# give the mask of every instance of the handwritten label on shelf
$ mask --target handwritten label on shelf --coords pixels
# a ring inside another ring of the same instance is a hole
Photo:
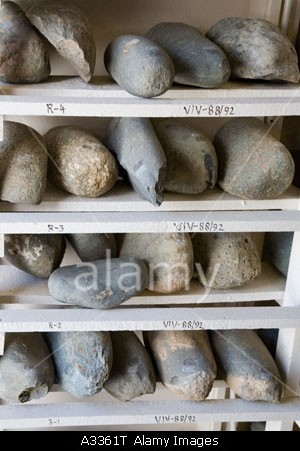
[[[205,328],[203,324],[203,322],[199,321],[192,320],[188,321],[173,321],[169,320],[167,321],[163,321],[163,327],[164,329],[173,330],[204,330]]]
[[[175,416],[167,415],[158,415],[160,416],[155,416],[155,421],[157,424],[176,423],[195,423],[196,421],[196,416],[192,415],[173,415]]]
[[[65,115],[66,109],[66,108],[63,104],[59,104],[47,103],[46,106],[46,111],[48,115]]]
[[[221,223],[210,221],[202,221],[200,222],[194,221],[190,222],[174,222],[174,227],[176,232],[191,232],[189,233],[196,232],[225,232],[224,225]]]
[[[64,225],[58,225],[48,224],[48,233],[64,233],[65,230]]]
[[[63,328],[63,326],[61,322],[49,322],[49,330],[62,330]]]
[[[48,421],[48,426],[53,427],[55,427],[60,426],[61,422],[60,423],[60,419],[56,418],[55,419],[53,418],[49,418]]]
[[[214,104],[207,105],[207,104],[191,104],[183,107],[186,116],[192,116],[215,117],[231,117],[236,115],[235,107],[231,105],[227,105],[219,104],[218,105]]]

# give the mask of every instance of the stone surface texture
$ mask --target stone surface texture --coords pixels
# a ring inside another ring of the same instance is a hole
[[[89,234],[76,234],[68,234],[67,237],[76,252],[82,261],[86,262],[105,259],[106,257],[113,258],[117,256],[116,243],[115,236],[112,234],[99,233]]]
[[[159,45],[152,41],[141,36],[133,35],[123,35],[114,39],[108,46],[105,52],[104,59],[106,69],[113,79],[124,89],[133,95],[146,98],[150,98],[158,96],[167,91],[172,85],[175,73],[174,65],[168,54]]]
[[[110,332],[113,348],[113,366],[109,378],[103,387],[113,396],[122,401],[129,401],[142,395],[154,393],[156,386],[156,375],[150,358],[146,350],[134,332],[128,331]]]
[[[91,28],[87,19],[78,7],[68,1],[50,0],[34,4],[25,12],[30,21],[49,42],[54,46],[61,56],[65,58],[75,69],[81,78],[86,82],[90,81],[94,72],[96,57],[96,47]]]
[[[132,258],[116,258],[109,260],[100,260],[62,267],[54,271],[49,278],[48,285],[51,296],[58,301],[69,304],[78,305],[82,307],[100,309],[109,309],[115,307],[141,292],[147,287],[148,281],[148,271],[146,265],[140,260]]]
[[[113,358],[112,343],[108,332],[82,332],[74,331],[72,332],[52,332],[46,334],[46,339],[53,354],[56,370],[57,379],[62,389],[79,398],[92,396],[100,392],[109,375],[112,365]]]
[[[39,399],[47,395],[51,388],[54,382],[54,365],[48,348],[41,334],[39,333],[7,333],[5,336],[5,346],[3,356],[0,356],[0,398],[8,402],[15,403],[25,403],[29,401]]]
[[[0,6],[0,81],[11,83],[37,83],[46,80],[50,73],[50,65],[48,53],[43,39],[29,22],[20,6],[13,2],[4,0]]]
[[[156,206],[159,206],[163,200],[164,183],[166,174],[166,157],[160,143],[148,118],[114,118],[110,123],[107,131],[106,140],[107,147],[115,153],[120,164],[127,172],[130,181],[134,189],[141,197]]]
[[[33,204],[39,204],[42,200],[46,186],[48,157],[43,138],[35,130],[23,124],[9,121],[4,121],[4,138],[0,145],[0,199],[14,203]]]
[[[261,273],[261,262],[258,250],[249,233],[195,233],[192,239],[196,268],[200,282],[205,286],[220,289],[225,289],[239,287],[249,283]]]
[[[157,370],[159,376],[163,384],[171,391],[175,393],[184,399],[194,401],[203,401],[209,394],[216,376],[217,368],[206,331],[186,331],[150,331],[144,332],[144,338],[146,346],[149,351]]]
[[[217,180],[218,168],[217,156],[214,147],[208,138],[207,138],[196,129],[177,120],[171,118],[162,120],[153,120],[154,128],[157,135],[161,143],[167,158],[167,170],[165,184],[165,189],[171,192],[187,194],[198,194],[209,188],[213,188]]]
[[[255,118],[235,118],[224,124],[217,133],[214,141],[214,145],[218,156],[219,168],[218,184],[225,191],[235,196],[247,199],[263,199],[274,198],[286,191],[291,184],[294,176],[294,162],[287,148],[270,134],[269,128],[261,121]]]
[[[281,397],[282,388],[280,375],[275,363],[271,355],[266,347],[255,331],[251,330],[222,330],[218,331],[210,331],[210,336],[220,372],[231,389],[239,396],[244,399],[251,401],[258,401],[279,402]]]
[[[22,270],[39,278],[48,279],[50,275],[55,269],[59,267],[63,258],[65,250],[65,238],[61,235],[51,235],[23,234],[21,235],[5,235],[5,258],[13,265]]]
[[[181,23],[159,23],[149,30],[146,37],[154,41],[160,45],[165,49],[172,59],[175,67],[175,75],[174,82],[186,85],[190,85],[205,88],[216,88],[221,86],[229,79],[231,71],[229,63],[225,54],[220,48],[204,36],[195,28],[189,25]]]
[[[165,233],[161,234],[157,233],[130,233],[125,235],[120,252],[120,256],[137,258],[143,260],[147,266],[149,271],[149,278],[148,289],[160,293],[171,293],[183,290],[189,288],[189,284],[193,274],[193,248],[189,234],[179,233]]]
[[[50,156],[49,161],[49,178],[55,185],[64,190],[78,196],[94,198],[98,197],[110,190],[116,183],[118,176],[118,170],[117,163],[114,157],[98,139],[91,134],[78,127],[72,126],[61,126],[50,130],[45,136],[47,148]]]
[[[287,276],[288,272],[291,251],[294,234],[293,232],[268,232],[265,234],[265,238],[263,254],[263,260],[271,261],[274,266],[285,276]]]
[[[207,33],[207,37],[221,47],[227,56],[231,66],[232,72],[232,78],[256,79],[276,81],[285,81],[298,83],[300,78],[298,64],[298,57],[295,49],[287,37],[281,31],[278,27],[267,21],[259,19],[249,19],[233,17],[228,17],[220,21],[211,28]]]

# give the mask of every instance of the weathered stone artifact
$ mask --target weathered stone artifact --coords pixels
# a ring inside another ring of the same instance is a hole
[[[96,47],[92,32],[88,21],[80,9],[69,1],[48,0],[40,3],[36,3],[27,10],[26,15],[31,22],[48,40],[56,49],[62,57],[64,57],[75,69],[79,75],[85,82],[89,82],[93,74],[96,57]]]
[[[54,358],[58,383],[61,385],[62,389],[77,397],[85,397],[92,396],[100,392],[109,375],[112,366],[113,356],[112,343],[108,332],[52,332],[46,334],[46,338]]]
[[[146,346],[152,356],[159,376],[163,384],[171,391],[177,394],[184,399],[195,401],[203,401],[209,394],[216,376],[217,368],[206,331],[184,331],[156,331],[144,332],[144,338]]]
[[[131,257],[141,259],[145,262],[148,267],[149,273],[149,280],[148,289],[152,291],[163,293],[173,293],[185,289],[189,289],[189,284],[193,274],[193,248],[189,234],[179,233],[130,233],[125,235],[120,252],[120,256],[125,257]]]
[[[5,346],[3,356],[0,356],[0,398],[8,402],[17,403],[25,403],[32,400],[44,397],[50,390],[54,382],[54,367],[49,350],[41,334],[39,333],[7,333],[5,336]]]
[[[20,6],[13,2],[9,1],[3,1],[0,6],[0,81],[11,83],[37,83],[46,80],[50,73],[50,65],[48,53],[43,39],[29,22]]]
[[[213,145],[205,136],[196,129],[171,118],[162,120],[153,120],[154,128],[157,135],[161,143],[167,158],[167,170],[165,184],[165,189],[171,192],[189,194],[198,194],[209,188],[213,188],[217,180],[218,166],[216,153]]]
[[[175,72],[173,63],[169,56],[159,45],[152,41],[141,36],[133,35],[123,35],[114,39],[108,46],[105,52],[104,59],[106,69],[113,79],[124,89],[133,95],[148,98],[158,96],[162,94],[170,88],[173,82]]]
[[[258,250],[249,233],[195,233],[192,239],[196,269],[198,273],[200,282],[205,286],[220,289],[232,288],[242,286],[256,278],[261,272],[261,262]]]
[[[267,232],[265,235],[264,249],[263,254],[263,259],[269,261],[285,276],[287,276],[288,272],[290,256],[294,234],[293,232]]]
[[[115,307],[143,291],[148,286],[148,271],[146,266],[143,261],[132,258],[115,258],[110,260],[101,260],[62,267],[55,270],[49,278],[48,285],[51,296],[55,299],[61,302],[88,308],[103,309],[109,309]]]
[[[280,375],[275,363],[271,355],[266,347],[255,331],[251,330],[221,330],[217,331],[210,331],[210,336],[220,372],[231,389],[239,396],[244,399],[251,401],[260,401],[279,402],[281,397],[282,388]]]
[[[65,250],[65,238],[61,235],[24,234],[20,235],[5,235],[5,259],[18,268],[37,277],[47,279],[54,270],[59,267],[63,258]]]
[[[186,85],[190,85],[205,88],[216,88],[221,86],[229,79],[231,70],[229,63],[225,54],[218,46],[204,36],[195,28],[189,25],[181,23],[166,23],[156,24],[146,35],[147,38],[154,41],[166,50],[173,62],[175,67],[175,75],[174,82]]]
[[[105,259],[106,257],[111,258],[116,257],[116,241],[114,235],[112,234],[99,233],[85,234],[76,233],[67,235],[67,237],[70,242],[78,255],[83,262],[87,262],[92,261]]]
[[[298,83],[300,77],[298,65],[298,60],[296,51],[287,37],[281,31],[277,26],[265,20],[229,17],[220,21],[208,31],[206,36],[222,48],[228,58],[232,71],[232,78],[258,79],[276,81],[285,81]]]
[[[44,145],[43,138],[34,130],[30,127],[20,123],[4,121],[4,138],[0,145],[0,199],[14,203],[37,204],[41,202],[45,190],[47,179],[47,166],[48,158],[46,149]]]
[[[94,136],[78,127],[72,126],[60,126],[49,131],[45,136],[47,148],[50,156],[49,163],[49,179],[58,187],[73,194],[84,197],[98,197],[110,190],[116,183],[118,176],[118,169],[116,160],[103,144]]]
[[[149,119],[145,118],[114,118],[110,123],[107,131],[106,140],[107,147],[115,153],[120,164],[127,172],[131,183],[134,189],[143,199],[147,200],[157,207],[163,202],[163,194],[166,171],[166,157]]]
[[[217,133],[214,141],[214,145],[217,153],[219,165],[219,170],[218,183],[223,190],[235,196],[247,199],[264,199],[273,198],[283,193],[291,185],[294,174],[294,162],[287,148],[269,133],[269,129],[261,120],[254,118],[235,118],[224,124]]]
[[[104,388],[114,397],[122,401],[128,401],[143,395],[154,393],[156,386],[156,375],[150,358],[146,350],[134,332],[126,331],[110,332],[113,348],[113,364],[108,381],[105,383]]]

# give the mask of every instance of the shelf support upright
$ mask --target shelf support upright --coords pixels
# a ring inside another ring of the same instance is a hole
[[[0,115],[0,142],[4,141],[3,140],[3,115]],[[1,7],[1,3],[0,4]],[[1,0],[0,1],[1,2]]]
[[[5,338],[5,334],[4,332],[0,332],[0,356],[3,355],[4,351]]]
[[[299,396],[300,370],[300,329],[292,328],[282,329],[279,332],[276,355],[276,359],[282,379],[285,384],[283,392],[284,397],[294,397]],[[300,308],[299,284],[300,252],[300,232],[295,232],[293,240],[288,272],[285,292],[282,307],[296,306]],[[266,422],[266,430],[291,430],[293,427],[293,422]]]

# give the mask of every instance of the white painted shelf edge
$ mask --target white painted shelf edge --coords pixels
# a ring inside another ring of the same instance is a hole
[[[270,211],[240,211],[182,212],[159,212],[155,213],[149,212],[127,212],[78,212],[60,213],[56,212],[51,214],[45,212],[21,213],[0,213],[0,234],[34,234],[61,233],[65,234],[78,233],[167,233],[184,232],[188,233],[207,232],[233,232],[300,231],[299,211]]]
[[[278,328],[300,328],[300,307],[277,307],[229,307],[223,308],[219,307],[209,308],[194,307],[170,308],[166,307],[158,308],[121,308],[110,310],[70,309],[24,310],[0,310],[0,333],[16,332],[53,331],[96,331],[133,330],[168,330],[241,329]]]
[[[122,117],[203,117],[263,116],[283,116],[300,114],[300,86],[296,84],[269,84],[241,82],[237,83],[231,82],[219,89],[200,89],[175,86],[159,98],[151,99],[137,98],[127,93],[106,77],[94,77],[91,83],[87,85],[76,77],[50,77],[49,81],[43,83],[31,85],[8,85],[3,82],[0,86],[1,95],[0,114],[5,115],[59,116]]]
[[[300,418],[300,399],[292,398],[275,405],[271,403],[255,402],[250,402],[242,400],[210,400],[199,403],[186,401],[140,401],[124,403],[114,401],[107,403],[76,403],[58,404],[11,406],[0,406],[0,427],[4,429],[9,428],[16,428],[49,427],[92,426],[103,425],[140,424],[169,424],[176,423],[176,417],[183,416],[190,423],[242,421],[242,422],[255,421],[281,421],[296,420]]]

